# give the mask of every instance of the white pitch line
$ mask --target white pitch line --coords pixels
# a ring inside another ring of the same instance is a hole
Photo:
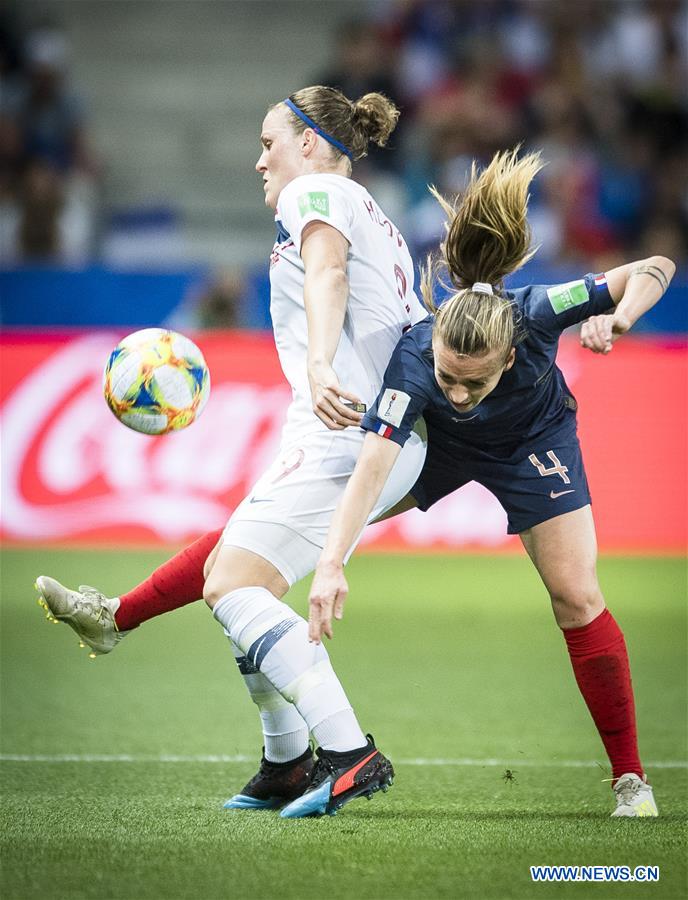
[[[161,755],[157,756],[145,755],[116,754],[112,755],[98,754],[74,754],[52,755],[0,754],[0,761],[27,762],[66,763],[72,762],[85,763],[113,762],[118,763],[244,763],[253,761],[256,757],[241,755],[201,755],[195,756]]]
[[[477,758],[415,758],[398,760],[400,765],[421,766],[491,767],[511,766],[547,768],[589,768],[601,765],[593,760],[544,760],[521,759],[515,757],[510,759],[487,758],[483,759]],[[664,768],[668,769],[677,768],[688,768],[688,761],[655,761],[646,763],[647,768]]]
[[[0,754],[0,761],[11,762],[44,763],[183,763],[246,763],[255,761],[255,756],[239,755],[201,755],[189,756],[173,755],[83,754],[44,755],[14,754]],[[394,760],[395,764],[410,766],[463,767],[509,767],[513,766],[547,768],[592,768],[599,765],[596,761],[586,760],[551,760],[541,761],[514,757],[510,759],[486,758],[403,758]],[[674,761],[650,761],[646,763],[647,769],[688,769],[688,761],[684,760]]]

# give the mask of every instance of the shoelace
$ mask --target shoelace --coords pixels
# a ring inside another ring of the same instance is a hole
[[[614,790],[618,798],[625,804],[630,804],[635,798],[643,786],[642,782],[631,780],[629,779],[615,786]]]
[[[104,603],[106,599],[104,595],[96,589],[86,585],[80,585],[79,592],[82,596],[75,601],[75,606],[94,615],[96,622],[100,620],[105,611],[109,611]]]
[[[336,767],[332,761],[321,755],[321,747],[315,752],[318,756],[311,783],[311,788],[318,786],[330,775],[336,775]]]

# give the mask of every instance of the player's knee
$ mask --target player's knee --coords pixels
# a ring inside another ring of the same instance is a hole
[[[228,571],[226,567],[215,565],[206,576],[203,593],[203,598],[211,610],[220,600],[233,592],[247,588],[264,589],[268,590],[276,600],[280,599],[285,591],[279,592],[269,580],[252,577],[251,573],[246,573],[240,570],[234,571]]]
[[[203,591],[203,598],[210,609],[213,609],[215,605],[221,598],[223,594],[212,578],[212,571],[206,578]]]
[[[211,572],[218,555],[219,550],[222,545],[222,537],[211,551],[204,564],[203,574],[205,579],[207,580]]]
[[[581,627],[587,624],[603,611],[605,603],[596,578],[590,578],[586,580],[562,581],[550,590],[550,594],[554,614],[558,624],[562,627]]]
[[[206,575],[203,592],[203,598],[210,609],[213,609],[216,603],[232,589],[232,585],[228,585],[225,578],[216,570],[211,567],[209,572]]]

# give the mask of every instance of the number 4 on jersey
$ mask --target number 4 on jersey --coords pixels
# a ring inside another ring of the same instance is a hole
[[[556,455],[553,450],[548,450],[547,455],[553,465],[548,468],[538,458],[535,454],[531,454],[528,458],[532,465],[536,467],[541,476],[554,475],[559,475],[563,480],[565,484],[570,484],[571,482],[567,474],[569,468],[562,464]]]

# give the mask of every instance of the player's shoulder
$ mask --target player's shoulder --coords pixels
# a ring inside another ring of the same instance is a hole
[[[432,340],[434,316],[429,314],[424,318],[417,322],[403,334],[397,345],[395,353],[399,358],[404,358],[404,365],[410,365],[414,362],[424,367],[429,363],[432,364]]]
[[[546,292],[553,285],[539,284],[532,284],[524,286],[510,289],[507,293],[512,302],[520,309],[525,310],[535,302],[537,302],[543,298],[546,298]]]
[[[279,203],[292,202],[298,202],[300,198],[308,199],[310,195],[320,193],[344,196],[355,196],[362,192],[367,193],[361,185],[346,177],[330,173],[310,173],[298,176],[286,185],[280,194]]]

